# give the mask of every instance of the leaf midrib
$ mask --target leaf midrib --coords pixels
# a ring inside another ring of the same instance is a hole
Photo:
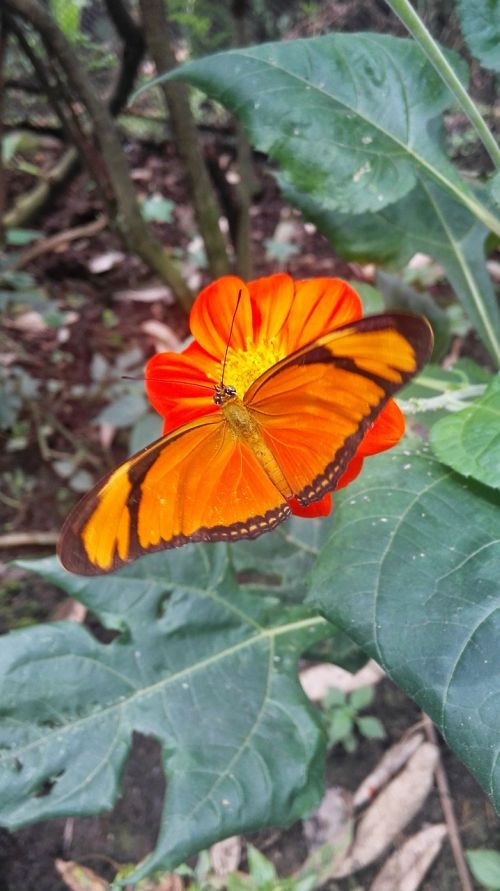
[[[19,756],[49,742],[52,737],[64,735],[69,732],[76,732],[90,722],[99,720],[117,710],[121,713],[131,707],[132,703],[146,696],[152,696],[187,677],[204,670],[211,666],[263,641],[270,639],[273,645],[275,639],[280,636],[294,633],[306,628],[323,625],[328,626],[328,621],[319,616],[313,618],[305,619],[274,628],[267,629],[261,628],[259,634],[254,634],[242,641],[212,655],[148,686],[139,689],[125,699],[120,700],[64,725],[53,728],[44,735],[19,748],[12,749],[0,755],[0,764],[10,762],[14,756]],[[104,667],[102,663],[94,659],[100,668]],[[78,654],[82,659],[92,657]]]
[[[436,168],[432,166],[408,144],[402,142],[393,134],[384,129],[354,106],[349,105],[346,101],[338,98],[326,90],[277,63],[245,50],[232,51],[237,57],[244,58],[263,64],[287,76],[327,97],[330,101],[334,102],[341,108],[353,113],[366,124],[382,134],[396,145],[404,154],[408,155],[434,178],[462,204],[468,207],[474,215],[480,219],[493,231],[500,234],[500,222],[493,217],[488,210],[478,203],[468,193],[463,182],[460,189]],[[383,46],[377,43],[377,50],[382,50],[393,66],[394,62]],[[402,84],[402,89],[405,105],[408,109],[406,89]],[[369,38],[364,37],[365,43],[370,43]],[[251,75],[241,75],[240,80]]]

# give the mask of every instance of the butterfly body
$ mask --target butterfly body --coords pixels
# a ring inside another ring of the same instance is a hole
[[[265,473],[284,499],[291,497],[292,492],[271,449],[264,439],[262,428],[251,409],[245,405],[245,401],[236,396],[228,396],[228,401],[223,404],[221,409],[230,434],[246,448],[250,449]]]
[[[330,331],[267,368],[240,395],[234,386],[216,383],[205,413],[164,436],[102,479],[70,514],[62,530],[58,551],[62,564],[72,572],[89,576],[111,571],[145,553],[186,544],[193,541],[232,541],[253,538],[278,526],[297,507],[307,509],[343,483],[343,477],[357,461],[357,474],[362,462],[358,451],[375,421],[390,427],[398,416],[392,444],[398,441],[403,429],[401,415],[390,398],[420,369],[432,350],[432,332],[424,319],[397,312],[360,319]]]

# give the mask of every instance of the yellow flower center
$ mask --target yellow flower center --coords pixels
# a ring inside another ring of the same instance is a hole
[[[283,358],[285,354],[283,347],[277,344],[274,337],[265,343],[254,344],[250,337],[246,337],[246,349],[228,349],[224,375],[224,383],[232,386],[236,389],[238,397],[242,398],[253,382],[270,367]]]

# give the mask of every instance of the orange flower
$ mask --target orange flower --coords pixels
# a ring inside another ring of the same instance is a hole
[[[340,279],[324,278],[296,281],[286,274],[277,274],[246,283],[234,276],[226,276],[209,285],[198,295],[190,314],[190,328],[195,340],[180,354],[168,352],[153,355],[146,368],[146,388],[151,403],[164,419],[163,433],[167,433],[194,419],[221,410],[213,401],[214,385],[220,383],[224,369],[224,383],[234,386],[241,399],[254,380],[275,363],[324,334],[348,323],[358,320],[362,315],[361,301],[352,287]],[[365,435],[336,488],[344,487],[360,473],[364,458],[390,448],[398,442],[404,431],[404,417],[393,400],[389,401]],[[293,513],[302,516],[327,515],[331,508],[331,497],[329,493],[319,501],[305,508],[292,498],[289,503]],[[242,294],[229,336],[238,294]]]

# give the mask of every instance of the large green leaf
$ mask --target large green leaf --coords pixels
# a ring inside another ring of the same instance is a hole
[[[285,196],[305,214],[330,241],[339,255],[350,260],[377,262],[402,268],[417,250],[430,255],[443,265],[450,282],[468,315],[495,361],[500,367],[500,314],[496,297],[485,263],[484,244],[488,231],[468,210],[425,177],[421,177],[416,188],[402,200],[378,212],[353,216],[330,211],[307,195],[285,187]]]
[[[465,476],[470,476],[489,486],[500,489],[500,375],[497,375],[491,382],[483,395],[471,405],[461,411],[440,419],[431,429],[431,444],[438,458],[444,463]]]
[[[457,0],[457,7],[464,36],[471,53],[477,58],[484,67],[500,72],[500,0]]]
[[[98,642],[86,629],[68,622],[17,631],[3,638],[0,653],[0,818],[4,826],[15,827],[47,817],[95,813],[111,806],[119,791],[119,779],[134,730],[157,737],[163,747],[168,787],[156,850],[138,871],[135,878],[161,866],[170,867],[219,838],[265,825],[288,823],[313,807],[322,793],[324,736],[296,678],[296,661],[301,651],[329,633],[329,624],[302,607],[287,608],[263,593],[257,598],[237,586],[225,546],[191,546],[181,550],[152,556],[112,576],[88,580],[67,575],[53,559],[27,564],[85,602],[105,624],[123,632],[108,645]]]
[[[406,195],[415,186],[419,173],[429,175],[494,230],[500,232],[500,224],[450,164],[436,132],[435,119],[451,102],[451,95],[417,45],[406,39],[368,33],[364,34],[336,34],[317,38],[276,43],[229,51],[189,63],[158,79],[183,79],[221,102],[242,121],[254,146],[277,161],[290,185],[320,202],[323,208],[351,213],[378,210]]]
[[[104,624],[121,632],[109,645],[98,643],[85,629],[66,623],[23,630],[4,637],[0,651],[0,820],[13,827],[49,816],[94,812],[110,807],[118,793],[119,777],[133,730],[154,736],[162,742],[168,786],[157,849],[136,872],[135,878],[161,866],[169,867],[221,836],[294,819],[313,806],[321,789],[323,738],[296,679],[296,658],[330,633],[332,621],[379,661],[389,673],[433,717],[447,740],[500,806],[500,776],[496,761],[500,720],[500,656],[497,644],[500,627],[500,495],[475,483],[468,485],[425,450],[411,452],[407,443],[393,452],[369,459],[360,478],[345,491],[336,494],[334,517],[321,521],[293,520],[269,536],[228,549],[221,545],[192,546],[143,559],[119,573],[99,579],[83,579],[64,573],[53,559],[27,564],[87,604]],[[310,603],[299,607],[292,602],[305,595],[310,570]],[[243,585],[237,586],[228,554],[240,569]],[[318,607],[330,622],[317,617]]]
[[[433,719],[448,743],[473,773],[500,809],[500,646],[500,495],[478,484],[469,483],[435,460],[427,447],[413,452],[404,446],[368,461],[361,477],[340,497],[329,537],[313,570],[310,599],[333,622],[344,628]]]

